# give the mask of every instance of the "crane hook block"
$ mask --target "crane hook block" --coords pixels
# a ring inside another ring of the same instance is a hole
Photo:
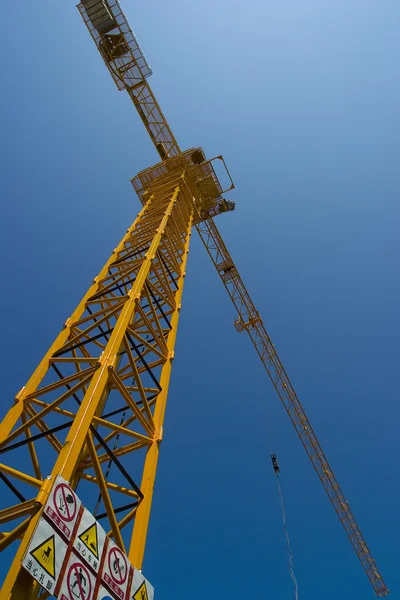
[[[273,468],[276,474],[277,474],[280,472],[280,468],[277,459],[276,454],[272,454],[271,457]]]

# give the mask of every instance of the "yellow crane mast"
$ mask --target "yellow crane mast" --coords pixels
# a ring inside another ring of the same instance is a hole
[[[388,590],[310,424],[292,385],[217,228],[213,217],[235,209],[222,195],[234,186],[221,156],[208,160],[201,148],[181,150],[147,81],[151,71],[117,0],[82,0],[78,8],[118,89],[128,92],[161,158],[161,162],[139,173],[131,182],[142,204],[141,211],[72,314],[27,383],[20,391],[0,426],[0,478],[3,484],[0,523],[6,529],[0,533],[0,552],[15,542],[19,544],[1,592],[1,599],[33,600],[40,595],[40,584],[21,566],[53,485],[59,476],[70,483],[105,528],[107,534],[126,555],[137,570],[142,566],[173,359],[192,229],[196,228],[237,311],[236,330],[247,332],[333,505],[377,596],[387,596]],[[225,191],[218,175],[223,168],[229,182]]]

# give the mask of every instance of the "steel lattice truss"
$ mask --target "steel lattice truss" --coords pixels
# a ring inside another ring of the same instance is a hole
[[[8,490],[1,498],[9,504],[0,513],[0,523],[10,522],[23,516],[28,518],[0,540],[1,550],[33,527],[36,520],[32,515],[38,511],[37,492],[47,483],[43,475],[61,473],[75,486],[87,484],[100,492],[101,504],[96,517],[108,521],[109,535],[125,550],[122,532],[142,510],[143,516],[135,533],[130,555],[136,565],[138,551],[144,544],[152,493],[146,472],[155,470],[172,362],[192,225],[194,207],[181,177],[170,176],[152,186],[152,191],[141,212],[88,291],[27,384],[18,394],[15,405],[1,425],[0,451],[7,463],[1,464],[0,471]],[[92,511],[97,494],[91,494],[88,489],[85,496],[92,499]],[[20,470],[10,465],[23,464],[24,468]],[[134,478],[143,474],[143,482]],[[28,459],[32,467],[25,468]],[[132,463],[132,452],[137,459]]]
[[[192,225],[196,228],[237,312],[236,330],[247,332],[279,396],[377,595],[384,596],[389,593],[272,342],[235,266],[212,217],[232,209],[232,204],[225,200],[211,161],[206,161],[201,148],[182,152],[146,79],[151,70],[117,0],[82,0],[79,11],[118,89],[128,92],[163,162],[139,174],[132,182],[143,205],[142,210],[62,330],[25,387],[20,392],[0,427],[0,449],[4,462],[0,467],[0,479],[4,482],[0,526],[12,523],[12,529],[0,534],[0,550],[23,538],[2,591],[5,598],[32,600],[40,593],[20,565],[54,477],[60,474],[85,496],[85,503],[109,528],[109,533],[138,569],[142,566],[172,361]],[[30,469],[20,468],[29,458]]]

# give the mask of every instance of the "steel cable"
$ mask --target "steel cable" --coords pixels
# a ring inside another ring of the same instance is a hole
[[[293,581],[295,592],[295,600],[298,600],[298,586],[296,578],[294,573],[293,566],[293,558],[290,540],[287,528],[286,517],[282,492],[279,479],[279,474],[280,473],[276,472],[276,476],[278,489],[280,500],[284,531],[285,535],[286,543],[286,548],[288,556],[288,566],[289,574]]]

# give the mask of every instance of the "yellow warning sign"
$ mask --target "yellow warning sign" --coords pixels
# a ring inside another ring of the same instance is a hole
[[[148,597],[146,583],[144,580],[143,582],[133,596],[133,600],[148,600]]]
[[[39,544],[36,548],[32,549],[30,553],[36,560],[39,564],[51,577],[55,578],[55,545],[54,534],[47,539]]]
[[[98,539],[96,521],[93,524],[79,535],[79,538],[90,551],[94,554],[96,558],[99,558],[98,547]]]

